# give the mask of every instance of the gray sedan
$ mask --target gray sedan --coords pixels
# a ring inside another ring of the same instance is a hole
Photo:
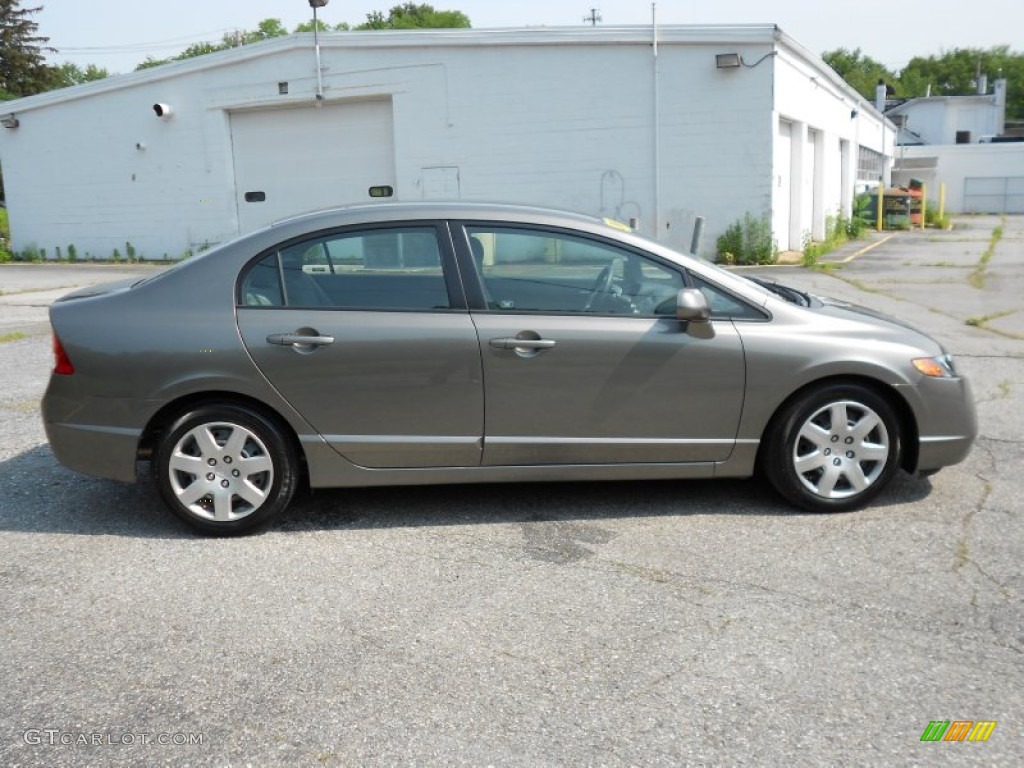
[[[977,433],[971,390],[940,343],[898,321],[769,282],[746,279],[636,236],[615,222],[532,208],[475,204],[385,204],[307,214],[242,237],[148,279],[84,289],[51,306],[55,367],[42,405],[46,431],[57,459],[77,472],[135,482],[139,460],[151,460],[161,495],[175,514],[204,533],[237,534],[265,527],[284,512],[300,486],[325,487],[521,481],[744,477],[761,470],[780,494],[799,508],[822,512],[849,510],[870,502],[898,470],[929,473],[964,459]]]

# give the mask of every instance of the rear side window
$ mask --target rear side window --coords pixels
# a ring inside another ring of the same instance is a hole
[[[436,230],[432,227],[408,227],[345,232],[294,243],[268,255],[253,265],[243,279],[240,289],[240,303],[248,307],[277,306],[335,309],[407,310],[443,310],[451,307]]]

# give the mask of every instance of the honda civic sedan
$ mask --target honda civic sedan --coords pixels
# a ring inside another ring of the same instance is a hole
[[[769,282],[750,280],[637,236],[616,222],[533,208],[476,204],[384,204],[325,211],[289,219],[189,259],[153,277],[79,290],[51,307],[55,365],[42,406],[46,432],[58,461],[79,472],[133,483],[139,461],[150,461],[160,493],[172,512],[203,533],[236,534],[263,528],[283,514],[299,488],[537,481],[743,478],[760,471],[793,506],[818,512],[851,510],[869,503],[899,471],[930,473],[964,459],[977,432],[971,388],[940,343],[896,320]]]

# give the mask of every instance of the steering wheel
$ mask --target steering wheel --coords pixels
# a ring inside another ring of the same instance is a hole
[[[583,309],[584,312],[590,311],[592,306],[600,295],[611,293],[611,289],[614,283],[616,266],[626,260],[622,257],[618,256],[612,259],[598,274],[588,296],[587,300]]]

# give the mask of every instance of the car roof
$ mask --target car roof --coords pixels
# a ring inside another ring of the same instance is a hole
[[[384,202],[331,207],[295,215],[274,222],[269,226],[278,227],[299,222],[311,224],[320,219],[325,223],[336,219],[359,221],[387,221],[411,218],[464,219],[494,218],[499,220],[528,218],[548,221],[558,219],[578,224],[599,225],[603,223],[599,218],[581,213],[542,207],[507,203],[452,201],[419,201],[415,202]]]

